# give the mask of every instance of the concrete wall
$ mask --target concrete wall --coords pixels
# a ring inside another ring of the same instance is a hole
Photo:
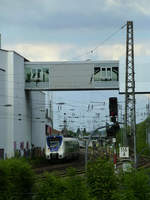
[[[51,127],[52,127],[52,124],[50,120],[48,119],[50,116],[47,119],[46,116],[46,108],[50,110],[50,106],[49,99],[46,100],[46,94],[43,92],[38,92],[34,91],[31,93],[32,99],[32,144],[36,147],[41,147],[42,149],[45,148],[46,136],[45,128],[46,124]]]
[[[12,105],[12,106],[7,108],[7,115],[8,117],[6,123],[6,137],[5,152],[8,158],[14,156],[14,152],[16,149],[20,150],[20,145],[22,145],[22,152],[26,145],[27,141],[30,145],[31,143],[31,109],[29,109],[31,106],[29,102],[30,102],[30,95],[26,94],[26,93],[24,89],[24,58],[12,51],[13,52],[7,52],[7,64],[6,69],[7,67],[5,86],[6,84],[6,102]]]
[[[14,74],[13,79],[14,86],[12,92],[13,90],[13,105],[14,111],[13,116],[14,114],[13,124],[14,130],[13,128],[14,134],[14,139],[13,143],[15,143],[17,149],[20,149],[20,146],[22,146],[22,150],[23,152],[23,148],[30,148],[31,146],[31,123],[32,125],[31,118],[31,100],[30,93],[26,93],[24,89],[24,58],[23,58],[15,53],[13,51],[13,56]]]
[[[24,70],[24,58],[15,52],[13,51],[6,51],[0,49],[0,67],[4,71],[0,70],[0,160],[2,157],[2,150],[4,150],[4,158],[9,157],[14,157],[16,150],[20,151],[22,156],[24,152],[24,149],[31,148],[32,144],[36,147],[45,148],[45,137],[46,139],[45,130],[45,124],[52,126],[52,122],[49,118],[45,118],[45,112],[46,108],[50,109],[49,105],[49,98],[46,98],[44,92],[37,92],[25,91]]]
[[[0,50],[0,66],[6,70],[6,72],[0,71],[0,81],[1,85],[0,94],[0,148],[3,148],[5,157],[10,157],[14,156],[14,149],[20,149],[20,144],[24,142],[24,148],[27,141],[31,145],[31,113],[30,96],[24,89],[24,58],[12,51],[8,51]],[[12,106],[7,107],[8,104]]]
[[[4,69],[6,71],[1,71],[0,69],[0,149],[4,149],[4,157],[6,153],[7,135],[7,130],[8,132],[7,126],[9,119],[9,110],[12,108],[3,106],[9,103],[9,101],[7,91],[7,51],[0,50],[0,68]]]

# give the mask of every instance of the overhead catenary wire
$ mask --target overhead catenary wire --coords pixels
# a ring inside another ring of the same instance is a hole
[[[98,45],[94,48],[83,54],[78,56],[79,57],[75,57],[70,60],[78,59],[86,55],[92,54],[101,46],[106,42],[109,40],[120,31],[125,27],[126,27],[126,24],[122,25],[121,27],[117,28],[117,30],[110,34]]]

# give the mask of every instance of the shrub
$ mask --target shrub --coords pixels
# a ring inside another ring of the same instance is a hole
[[[88,193],[84,179],[84,178],[81,177],[76,175],[76,173],[74,169],[70,169],[67,174],[69,176],[65,177],[58,177],[58,176],[54,174],[50,174],[46,173],[44,176],[45,178],[36,184],[35,191],[36,191],[35,200],[88,200]]]
[[[106,200],[111,199],[111,196],[113,192],[117,187],[117,180],[116,176],[114,172],[114,168],[112,163],[105,158],[100,158],[95,161],[88,164],[87,173],[87,183],[91,193],[92,197],[96,197],[97,199]]]
[[[65,194],[64,196],[66,200],[88,200],[89,198],[89,194],[88,190],[86,186],[85,178],[80,176],[77,176],[76,171],[75,169],[70,168],[68,171],[68,177],[66,179],[66,189],[64,194]]]
[[[34,199],[37,200],[64,200],[64,192],[66,188],[65,186],[65,182],[62,178],[58,177],[53,174],[45,173],[44,175],[44,179],[37,183],[35,187],[35,190],[36,194]]]
[[[0,200],[5,199],[13,199],[17,200],[24,199],[31,199],[32,195],[32,187],[34,183],[34,174],[29,164],[23,160],[15,159],[7,159],[9,160],[1,161],[0,162],[0,190],[2,195],[0,195]]]
[[[150,198],[149,178],[148,174],[146,174],[145,170],[139,170],[141,171],[136,170],[132,170],[131,172],[119,174],[120,178],[120,183],[118,186],[117,190],[113,193],[112,198],[114,200],[149,200]]]

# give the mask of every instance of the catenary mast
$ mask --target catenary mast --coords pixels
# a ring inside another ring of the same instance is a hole
[[[130,135],[133,136],[134,140],[134,163],[136,168],[137,157],[136,159],[136,120],[135,101],[135,77],[134,58],[134,47],[133,28],[133,22],[131,21],[127,21],[127,26],[126,51],[126,65],[125,90],[125,130],[124,141],[123,141],[125,146],[127,146],[127,128],[129,125],[130,129]]]

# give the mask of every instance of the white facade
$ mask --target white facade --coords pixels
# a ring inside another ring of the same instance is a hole
[[[114,89],[119,90],[119,62],[117,61],[72,62],[30,62],[20,55],[13,51],[7,51],[0,49],[0,82],[1,80],[0,89],[0,158],[13,157],[17,150],[22,156],[25,150],[31,149],[33,147],[45,148],[46,135],[51,133],[52,127],[53,126],[51,108],[51,103],[50,99],[45,92],[39,92],[45,90],[83,90],[108,89],[106,90]]]
[[[15,151],[18,150],[22,155],[25,148],[26,149],[31,148],[31,144],[34,143],[34,146],[44,148],[44,144],[45,124],[48,123],[51,127],[51,123],[45,119],[45,113],[40,113],[39,117],[43,119],[42,125],[39,123],[35,123],[33,119],[34,117],[32,112],[32,108],[38,105],[38,103],[33,101],[34,97],[38,101],[43,103],[43,109],[45,109],[45,93],[44,95],[39,92],[34,93],[30,91],[25,91],[24,70],[24,66],[25,58],[13,51],[7,51],[0,49],[0,92],[0,159],[3,158],[10,157],[14,156]]]
[[[50,121],[51,117],[50,114],[51,106],[50,99],[46,99],[46,95],[47,96],[45,92],[41,92],[39,92],[35,91],[31,92],[32,112],[32,129],[31,140],[34,147],[40,147],[41,149],[45,148],[46,134],[46,125],[50,127],[52,127],[52,121]]]

